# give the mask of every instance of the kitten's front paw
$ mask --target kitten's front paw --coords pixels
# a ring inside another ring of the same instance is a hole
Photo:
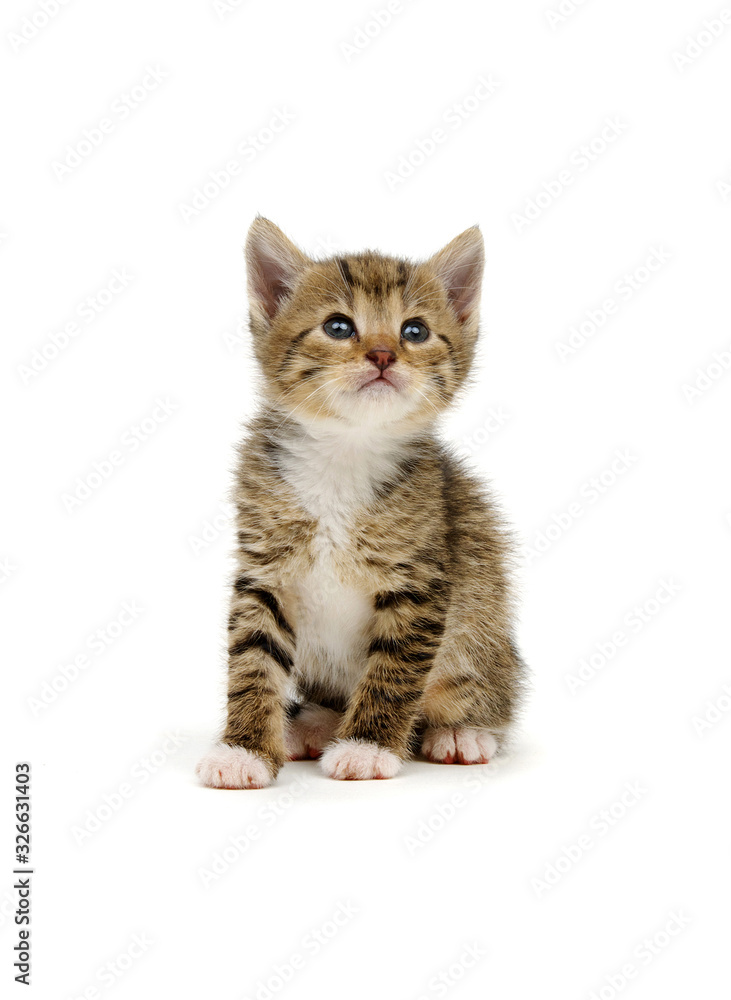
[[[340,716],[336,711],[315,705],[307,705],[285,726],[285,747],[289,760],[296,760],[318,758],[324,749],[332,740],[340,720]]]
[[[462,764],[487,763],[495,755],[498,746],[496,738],[488,731],[474,728],[430,728],[426,730],[422,743],[422,753],[433,762],[449,764],[457,763]]]
[[[262,788],[268,786],[273,781],[273,776],[264,760],[254,753],[242,747],[219,743],[209,750],[196,767],[196,773],[204,785],[218,788],[239,789]]]
[[[375,744],[353,739],[337,741],[326,749],[321,758],[321,767],[327,776],[341,780],[363,780],[392,778],[400,769],[402,762],[394,753]]]

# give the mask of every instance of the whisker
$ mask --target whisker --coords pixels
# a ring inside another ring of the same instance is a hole
[[[328,380],[321,385],[316,387],[314,391],[307,396],[304,400],[297,404],[287,413],[282,421],[277,426],[274,430],[275,434],[297,409],[301,407],[320,390],[324,389],[329,385],[335,384],[338,380],[336,377]]]

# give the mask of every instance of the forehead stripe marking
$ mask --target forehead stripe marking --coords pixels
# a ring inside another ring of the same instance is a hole
[[[354,288],[355,282],[348,263],[344,258],[338,258],[338,264],[343,275],[343,276],[350,288]]]

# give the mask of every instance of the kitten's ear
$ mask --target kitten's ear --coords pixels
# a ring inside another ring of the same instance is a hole
[[[270,321],[275,315],[282,301],[289,295],[300,276],[310,261],[284,234],[276,225],[267,219],[259,216],[253,222],[248,232],[245,249],[247,268],[248,289],[252,308],[260,313],[265,320]]]
[[[451,303],[461,322],[465,322],[478,310],[484,264],[484,242],[478,225],[464,231],[428,261],[437,273],[445,287]]]

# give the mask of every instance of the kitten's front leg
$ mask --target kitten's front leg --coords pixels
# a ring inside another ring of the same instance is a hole
[[[445,589],[442,581],[434,580],[419,587],[381,592],[376,596],[373,638],[369,649],[366,673],[358,686],[338,731],[336,742],[327,748],[321,759],[321,766],[328,776],[339,779],[391,778],[397,773],[409,752],[409,743],[427,678],[444,629],[445,610],[442,596]]]
[[[203,783],[212,787],[237,788],[261,788],[271,783],[286,758],[284,743],[285,701],[286,679],[292,668],[294,651],[294,633],[274,592],[249,575],[241,575],[235,582],[229,626],[229,661],[227,723],[221,742],[211,749],[198,764],[197,773]]]

